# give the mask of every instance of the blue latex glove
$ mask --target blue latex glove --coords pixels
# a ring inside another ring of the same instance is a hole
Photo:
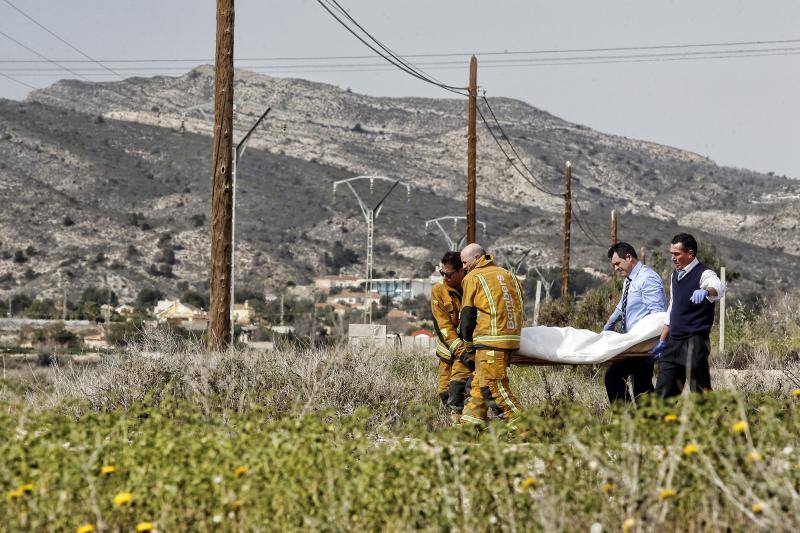
[[[701,304],[708,295],[709,294],[708,290],[704,289],[699,289],[694,291],[690,299],[694,304]]]
[[[650,354],[650,358],[654,360],[660,360],[667,345],[666,341],[660,339],[657,344],[648,353]]]
[[[613,331],[615,326],[616,322],[610,322],[610,321],[606,323],[603,328],[604,331]]]

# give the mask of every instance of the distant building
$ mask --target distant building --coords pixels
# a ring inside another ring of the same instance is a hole
[[[365,292],[343,291],[339,293],[330,295],[326,298],[326,303],[331,304],[339,304],[353,307],[355,306],[364,307],[365,303]],[[368,298],[370,303],[380,303],[380,296],[376,293],[371,293]]]
[[[208,314],[203,310],[189,304],[185,304],[177,300],[159,300],[152,313],[156,319],[161,322],[169,322],[176,325],[181,325],[186,322],[203,321],[208,322]]]
[[[134,314],[137,310],[132,306],[127,304],[123,304],[115,308],[115,312],[121,316],[129,316]]]
[[[248,301],[243,304],[234,304],[232,308],[231,319],[237,324],[251,324],[254,316],[254,312],[253,308],[249,306]]]
[[[332,288],[337,288],[341,289],[350,288],[359,288],[359,280],[356,276],[338,275],[327,275],[315,278],[314,281],[315,288],[321,290],[328,291]]]
[[[441,276],[432,276],[428,278],[384,278],[372,280],[373,291],[381,295],[387,295],[396,300],[410,300],[422,295],[429,298],[431,292],[432,286],[441,280]]]

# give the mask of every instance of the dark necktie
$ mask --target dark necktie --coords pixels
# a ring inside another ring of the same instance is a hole
[[[628,293],[631,281],[630,277],[626,277],[625,285],[623,293],[621,306],[622,318],[622,331],[623,333],[627,332],[626,315],[627,301],[628,297]]]

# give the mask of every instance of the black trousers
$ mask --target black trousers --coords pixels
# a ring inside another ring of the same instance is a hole
[[[711,382],[708,358],[711,349],[709,333],[697,333],[674,338],[670,335],[660,363],[656,386],[656,393],[661,399],[679,395],[688,381],[691,392],[711,391]]]
[[[637,358],[631,358],[613,363],[606,369],[604,381],[610,403],[619,400],[632,402],[626,381],[629,376],[633,381],[633,396],[637,397],[642,394],[654,391],[653,378],[654,362],[646,356]]]

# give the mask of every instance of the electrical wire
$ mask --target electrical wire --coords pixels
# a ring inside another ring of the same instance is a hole
[[[726,59],[800,55],[800,47],[770,49],[693,53],[693,55],[683,54],[647,54],[620,56],[603,56],[566,58],[562,57],[537,58],[518,60],[487,60],[481,62],[481,68],[504,68],[603,64],[683,61],[713,59]],[[247,60],[239,59],[237,68],[261,72],[279,71],[284,72],[362,72],[392,70],[386,63],[299,64],[268,65],[248,64],[241,63]],[[41,63],[45,61],[23,60],[0,60],[0,65],[11,65],[3,69],[7,72],[49,72],[61,70],[34,66],[13,66]],[[144,72],[185,71],[188,66],[135,66],[133,67],[118,67],[114,74],[121,76],[117,71],[128,72]],[[463,69],[463,61],[441,61],[420,63],[437,70]],[[76,67],[80,72],[90,75],[94,72],[109,69],[103,68],[85,67]],[[435,78],[425,74],[419,74],[430,79],[435,85],[441,86]],[[63,61],[59,63],[88,63],[88,61]],[[418,73],[423,73],[418,67],[414,67]]]
[[[1,35],[15,43],[21,47],[43,59],[52,64],[55,65],[85,81],[88,81],[88,79],[74,71],[63,65],[49,58],[30,47],[17,40],[4,32],[0,31],[0,35]]]
[[[399,56],[384,45],[376,38],[365,29],[339,4],[337,0],[325,0],[336,5],[342,14],[346,17],[365,34],[395,59],[426,78],[431,83],[435,84],[444,89],[456,91],[464,91],[468,89],[465,87],[459,87],[448,85],[429,75],[417,67],[411,64],[406,60]]]
[[[374,45],[370,43],[343,20],[337,16],[333,9],[337,10],[344,13],[345,17],[354,22],[354,19],[334,0],[317,0],[317,3],[321,6],[341,25],[349,32],[365,45],[391,64],[410,75],[428,83],[439,87],[450,92],[463,95],[466,88],[460,88],[443,84],[427,76],[413,67],[408,62],[397,56],[365,30],[358,23],[353,22],[363,33],[373,41]],[[390,55],[390,57],[381,52],[376,46],[380,48]],[[328,7],[333,4],[335,7]]]
[[[1,76],[11,81],[24,86],[32,89],[37,90],[38,88],[34,86],[15,78],[6,74],[2,72],[0,72],[0,76]]]
[[[492,56],[527,55],[606,52],[669,49],[679,49],[709,47],[748,46],[800,43],[800,39],[785,39],[783,40],[764,40],[729,42],[657,45],[608,47],[602,48],[565,49],[534,50],[526,51],[507,51],[459,52],[402,54],[404,58],[463,57],[473,54],[479,57]],[[341,55],[339,56],[294,56],[250,57],[238,58],[239,61],[310,61],[349,60],[372,59],[374,55]],[[185,58],[113,59],[105,58],[97,61],[108,63],[158,63],[165,62],[204,63],[213,62],[215,58]],[[42,61],[32,60],[0,60],[2,62],[36,63]],[[57,59],[62,63],[84,63],[87,61],[71,59]],[[707,53],[718,53],[713,51]]]
[[[502,137],[506,142],[520,164],[527,172],[531,179],[537,182],[539,190],[554,197],[563,196],[563,194],[555,193],[547,188],[547,187],[542,181],[538,179],[528,166],[527,166],[511,140],[511,138],[504,130],[496,116],[484,92],[482,99],[490,113],[493,120],[500,132]],[[491,131],[491,128],[486,127]]]
[[[109,67],[96,60],[49,29],[8,0],[2,0],[8,5],[39,27],[87,59],[99,65],[105,69],[123,79],[124,77]]]

